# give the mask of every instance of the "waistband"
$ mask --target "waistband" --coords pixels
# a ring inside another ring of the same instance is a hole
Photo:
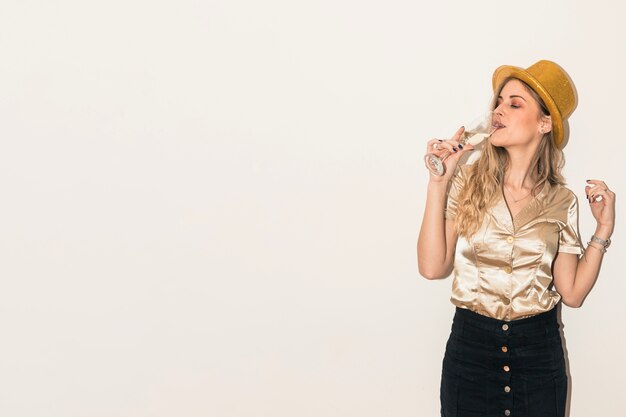
[[[501,330],[505,328],[508,333],[514,329],[521,330],[528,330],[556,326],[558,327],[557,315],[557,311],[556,307],[548,311],[530,317],[509,321],[500,320],[480,314],[464,308],[456,307],[454,319],[454,323],[462,323],[469,324],[473,327],[477,327],[487,330]]]

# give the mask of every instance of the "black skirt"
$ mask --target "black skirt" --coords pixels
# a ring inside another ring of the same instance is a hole
[[[564,417],[567,392],[567,379],[560,333],[555,308],[547,312],[528,318],[508,322],[494,319],[457,307],[444,356],[440,391],[441,417]]]

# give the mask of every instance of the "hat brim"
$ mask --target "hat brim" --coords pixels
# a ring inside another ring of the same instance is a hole
[[[511,77],[522,80],[526,83],[542,98],[548,109],[552,120],[552,127],[553,139],[557,148],[562,149],[564,134],[564,129],[562,116],[555,102],[547,91],[535,77],[528,73],[525,69],[519,67],[503,65],[497,68],[494,72],[492,79],[494,93],[506,77]]]

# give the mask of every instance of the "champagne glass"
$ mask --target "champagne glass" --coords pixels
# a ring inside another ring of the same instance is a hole
[[[470,144],[476,146],[491,135],[495,130],[492,126],[492,111],[488,111],[476,118],[467,126],[458,142],[462,145]],[[432,153],[428,153],[425,157],[425,163],[430,172],[438,176],[443,176],[445,173],[445,168],[444,161],[450,156],[451,152],[447,150],[438,156]]]

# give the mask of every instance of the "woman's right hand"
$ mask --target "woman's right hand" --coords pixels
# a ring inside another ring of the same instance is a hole
[[[429,172],[431,182],[440,182],[447,183],[453,175],[459,160],[465,152],[474,150],[473,145],[469,144],[462,146],[459,144],[459,140],[464,131],[464,127],[460,127],[456,132],[451,139],[447,140],[433,139],[427,142],[427,148],[426,153],[432,153],[438,156],[440,156],[446,152],[450,152],[450,155],[444,160],[445,172],[443,176],[438,176]]]

